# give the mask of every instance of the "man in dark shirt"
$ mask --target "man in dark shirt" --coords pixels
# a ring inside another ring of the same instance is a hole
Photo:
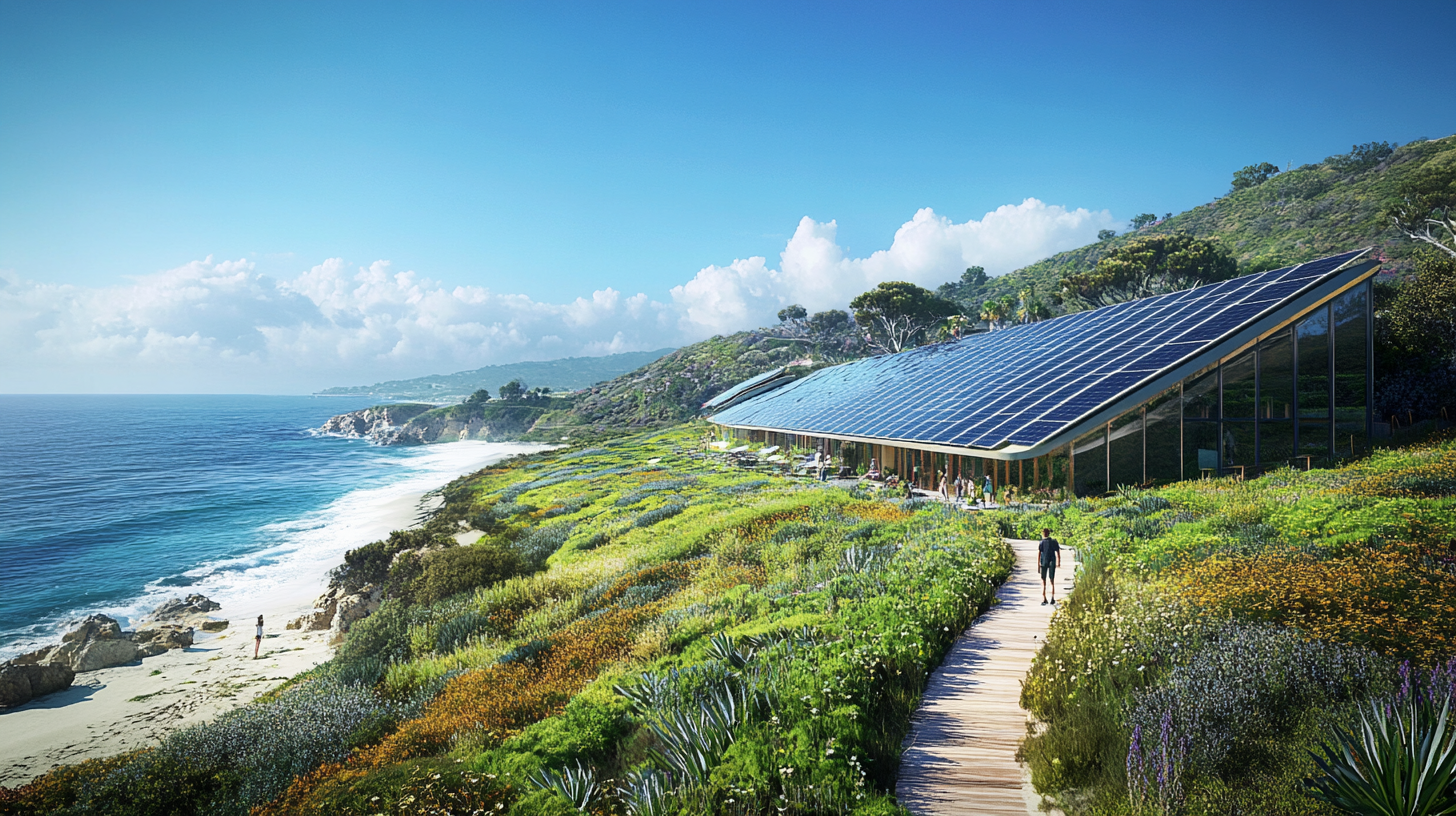
[[[1058,541],[1051,537],[1051,528],[1043,528],[1043,537],[1038,546],[1039,571],[1041,576],[1043,593],[1042,605],[1048,605],[1047,594],[1048,584],[1051,584],[1051,598],[1050,603],[1055,604],[1055,569],[1060,566],[1060,545]]]

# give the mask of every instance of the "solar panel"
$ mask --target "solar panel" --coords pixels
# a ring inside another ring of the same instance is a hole
[[[730,406],[711,416],[719,424],[990,449],[1006,444],[1031,445],[1043,441],[1294,298],[1362,254],[1362,250],[1201,287],[1105,307],[832,367]],[[738,385],[704,405],[721,404],[771,375],[767,374]]]
[[[751,388],[776,376],[784,371],[785,367],[780,366],[734,385],[703,403],[702,408],[710,408],[727,403],[735,397]]]

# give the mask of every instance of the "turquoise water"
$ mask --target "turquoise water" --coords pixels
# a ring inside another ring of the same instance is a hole
[[[368,406],[368,398],[228,396],[0,396],[0,658],[56,638],[67,622],[98,610],[130,622],[171,596],[200,591],[224,604],[223,612],[238,618],[314,596],[344,551],[378,537],[411,495],[439,487],[454,476],[471,471],[513,447],[472,442],[415,448],[382,448],[366,442],[309,433],[331,415]]]

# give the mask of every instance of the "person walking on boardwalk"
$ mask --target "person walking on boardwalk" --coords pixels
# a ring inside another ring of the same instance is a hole
[[[1051,528],[1043,528],[1043,538],[1038,545],[1038,552],[1039,570],[1042,582],[1043,596],[1042,605],[1055,604],[1055,569],[1060,566],[1060,545],[1058,541],[1051,537]],[[1048,583],[1051,588],[1051,601],[1047,599]]]
[[[264,620],[263,615],[260,614],[257,619],[255,641],[255,659],[258,658],[260,648],[263,637]]]
[[[939,484],[939,491],[941,496],[942,502],[948,502],[950,497],[949,480],[948,474],[942,472]]]
[[[985,474],[982,490],[984,498],[984,506],[988,507],[991,504],[994,492],[994,487],[990,474]]]

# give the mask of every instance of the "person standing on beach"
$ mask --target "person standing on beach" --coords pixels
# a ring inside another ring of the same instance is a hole
[[[1047,594],[1048,584],[1051,583],[1051,604],[1055,604],[1055,569],[1060,566],[1060,546],[1058,541],[1051,537],[1051,528],[1043,528],[1043,539],[1039,542],[1038,549],[1039,570],[1042,582],[1043,596],[1042,606],[1048,604]]]
[[[257,619],[255,641],[255,659],[259,658],[258,657],[263,637],[264,620],[263,615],[260,614]]]

